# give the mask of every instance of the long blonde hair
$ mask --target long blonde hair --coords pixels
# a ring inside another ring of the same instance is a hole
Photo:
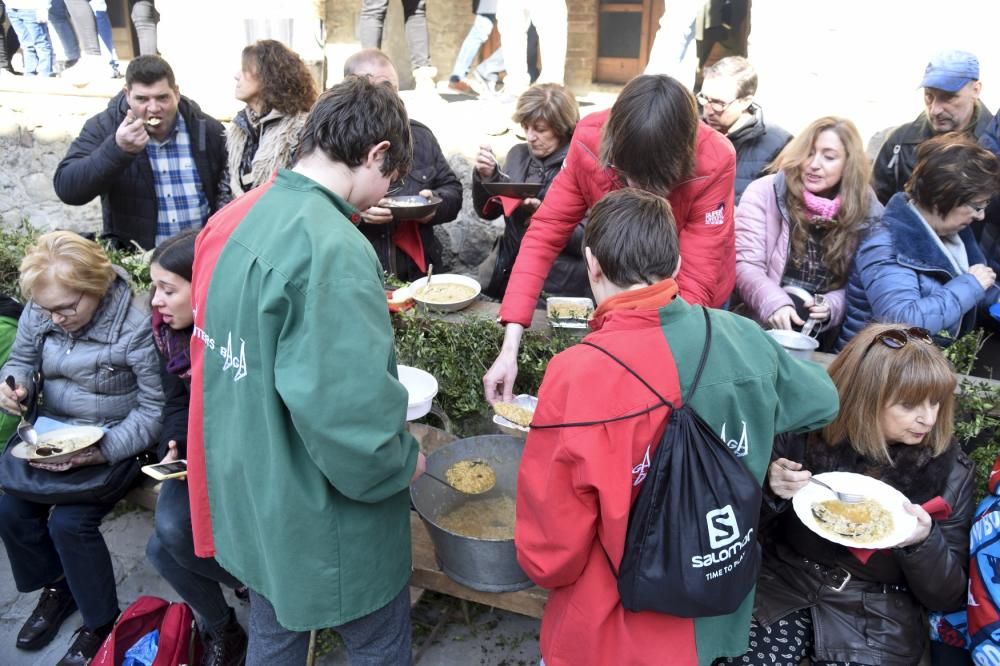
[[[847,440],[855,451],[874,461],[892,464],[889,448],[882,432],[880,416],[887,407],[900,403],[919,404],[928,399],[940,405],[934,426],[920,445],[931,448],[934,457],[941,455],[950,445],[953,429],[953,408],[956,379],[948,362],[937,346],[909,336],[905,345],[897,349],[878,341],[880,334],[892,330],[906,330],[906,326],[898,324],[873,324],[866,327],[851,340],[829,366],[828,371],[839,393],[840,409],[838,417],[823,430],[824,439],[832,445]]]
[[[827,115],[816,120],[785,147],[771,166],[772,171],[780,170],[784,173],[786,182],[785,204],[794,224],[791,235],[791,249],[789,260],[800,262],[805,256],[811,214],[806,210],[803,198],[803,171],[813,153],[816,140],[823,131],[831,130],[839,137],[845,149],[845,163],[838,188],[841,204],[824,242],[823,263],[831,273],[831,289],[838,289],[846,283],[851,264],[871,205],[870,167],[859,132],[851,120]]]

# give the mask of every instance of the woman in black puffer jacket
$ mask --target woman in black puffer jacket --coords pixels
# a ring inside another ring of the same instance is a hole
[[[553,180],[562,168],[576,124],[579,120],[579,109],[573,96],[563,87],[556,84],[541,84],[529,88],[518,100],[513,120],[521,125],[528,141],[516,145],[509,151],[501,174],[491,146],[481,145],[473,173],[473,202],[476,211],[482,219],[494,219],[504,212],[503,206],[483,185],[494,183],[540,183],[543,187],[537,196],[523,199],[518,207],[509,215],[505,215],[505,230],[494,249],[496,261],[491,274],[481,276],[485,295],[502,300],[522,240],[532,216],[539,206]],[[581,220],[566,247],[558,257],[544,284],[543,291],[552,296],[591,296],[582,251],[583,228],[586,220]]]

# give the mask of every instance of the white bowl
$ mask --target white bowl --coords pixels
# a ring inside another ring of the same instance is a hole
[[[770,329],[765,332],[774,339],[792,356],[801,359],[810,360],[812,352],[818,348],[819,342],[814,338],[795,331],[780,329]]]
[[[398,378],[408,392],[407,421],[415,420],[424,416],[430,411],[433,400],[438,391],[438,384],[436,378],[426,371],[417,368],[401,365],[397,365]]]
[[[470,297],[461,301],[446,304],[432,303],[422,300],[417,291],[427,283],[426,277],[413,281],[408,288],[410,294],[415,301],[427,308],[444,312],[449,312],[462,310],[476,300],[481,291],[481,284],[473,278],[457,274],[434,274],[432,278],[432,284],[441,283],[455,283],[473,288],[476,292]]]

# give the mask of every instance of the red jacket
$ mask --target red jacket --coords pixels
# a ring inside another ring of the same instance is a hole
[[[725,303],[735,284],[734,195],[735,169],[735,151],[728,139],[700,122],[696,141],[695,170],[691,178],[674,188],[668,198],[676,220],[683,262],[677,279],[682,297],[690,303],[718,307]],[[501,321],[519,323],[528,326],[544,281],[557,256],[565,246],[577,225],[603,196],[619,187],[611,169],[601,168],[598,157],[601,132],[610,111],[601,111],[587,116],[577,126],[562,170],[551,186],[542,205],[532,218],[516,259],[500,312]]]

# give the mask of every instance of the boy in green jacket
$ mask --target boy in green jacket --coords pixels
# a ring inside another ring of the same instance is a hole
[[[392,332],[382,284],[382,269],[369,243],[357,229],[360,211],[380,201],[391,182],[407,172],[412,157],[406,109],[391,86],[350,77],[320,97],[303,127],[297,165],[232,203],[209,221],[197,242],[192,287],[195,326],[192,341],[192,383],[188,446],[189,486],[196,554],[213,557],[252,591],[247,665],[303,664],[311,628],[335,627],[343,638],[352,663],[398,664],[411,662],[408,587],[411,564],[408,485],[424,470],[416,441],[405,430],[407,390],[397,381]]]

